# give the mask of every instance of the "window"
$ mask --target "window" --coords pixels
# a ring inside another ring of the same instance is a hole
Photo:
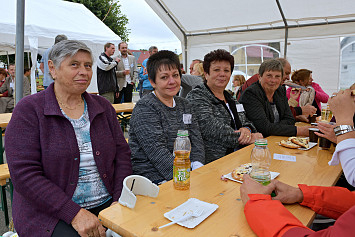
[[[339,88],[337,89],[346,89],[350,87],[355,81],[354,82],[355,74],[355,36],[351,36],[353,37],[346,37],[342,39],[341,44],[341,57],[340,61],[341,69],[340,75]]]
[[[236,45],[231,47],[231,53],[234,57],[235,61],[234,71],[233,74],[240,74],[244,75],[247,79],[257,73],[260,65],[265,60],[273,58],[279,58],[281,54],[280,53],[280,42],[275,42],[273,43],[258,44],[244,45]]]

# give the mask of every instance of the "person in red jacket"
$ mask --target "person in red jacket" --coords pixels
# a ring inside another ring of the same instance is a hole
[[[331,187],[309,186],[299,183],[298,188],[287,185],[277,180],[273,180],[268,186],[263,186],[252,179],[246,174],[240,190],[242,200],[245,205],[244,212],[249,225],[258,236],[281,236],[285,237],[302,236],[354,236],[355,228],[355,193],[341,187]],[[351,90],[341,91],[331,98],[328,103],[337,120],[337,127],[333,130],[336,132],[338,145],[331,161],[335,160],[331,165],[341,162],[347,181],[353,185],[355,166],[353,166],[355,150],[355,130],[351,115],[355,113],[355,96],[351,96]],[[281,204],[299,203],[310,208],[317,213],[337,220],[333,226],[323,230],[315,232],[305,226]],[[276,196],[271,198],[271,191],[275,191]]]
[[[241,187],[241,194],[242,200],[245,205],[244,213],[250,226],[259,237],[276,236],[290,237],[297,236],[353,236],[355,229],[355,197],[355,193],[345,188],[337,187],[308,186],[300,183],[298,188],[290,186],[279,181],[275,180],[268,186],[263,186],[255,181],[247,175],[245,175],[243,184]],[[315,232],[305,226],[282,205],[282,203],[299,203],[304,206],[310,207],[314,211],[320,214],[337,220],[333,226],[318,232]],[[277,196],[272,199],[270,195],[274,188]]]
[[[5,82],[5,80],[7,76],[7,73],[5,69],[1,68],[0,69],[0,88]],[[8,95],[8,91],[3,92],[5,93],[0,94],[0,97],[7,97]]]

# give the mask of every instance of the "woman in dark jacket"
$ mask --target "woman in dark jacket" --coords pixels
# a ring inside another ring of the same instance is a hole
[[[254,142],[255,139],[262,138],[261,134],[256,132],[254,125],[247,119],[242,105],[237,102],[225,89],[230,79],[234,64],[234,58],[230,53],[222,49],[218,49],[207,54],[204,58],[203,66],[205,73],[205,84],[198,86],[188,94],[187,99],[190,101],[197,116],[205,148],[206,164],[220,158],[238,149],[244,145],[248,145]]]
[[[285,90],[280,84],[283,76],[283,67],[279,60],[272,59],[264,62],[260,65],[259,72],[259,81],[247,88],[243,94],[240,101],[243,105],[246,111],[248,118],[253,122],[256,127],[263,135],[265,137],[273,135],[282,136],[308,136],[308,126],[302,127],[295,127],[295,120],[291,112],[286,95]]]

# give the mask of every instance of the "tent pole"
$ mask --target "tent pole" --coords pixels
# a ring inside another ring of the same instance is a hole
[[[31,68],[30,65],[30,59],[29,52],[27,52],[28,66],[29,70]]]
[[[184,37],[185,54],[185,64],[184,66],[186,70],[187,64],[187,38],[186,34],[179,24],[176,21],[170,13],[159,0],[156,0],[156,1],[158,4],[164,11],[172,21],[175,25],[182,33]]]
[[[185,73],[187,70],[187,65],[188,67],[187,60],[187,37],[185,33],[184,35],[184,52],[185,56],[184,59],[184,63]]]
[[[281,6],[279,0],[276,0],[277,5],[279,9],[281,15],[285,26],[285,36],[284,53],[284,58],[286,58],[287,54],[288,34],[288,24],[284,14]]]
[[[15,98],[15,104],[17,104],[23,96],[23,88],[24,56],[24,12],[25,0],[17,0],[16,21],[16,55],[15,59],[16,67]]]
[[[7,57],[7,69],[10,64],[8,51],[6,51]]]

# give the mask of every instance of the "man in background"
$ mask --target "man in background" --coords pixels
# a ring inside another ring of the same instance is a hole
[[[106,43],[104,46],[104,51],[99,57],[97,64],[97,82],[99,95],[105,98],[113,105],[115,98],[119,97],[118,96],[118,88],[116,75],[116,71],[117,65],[120,61],[120,60],[117,56],[114,60],[111,56],[115,53],[115,45],[112,43]]]
[[[11,64],[8,71],[10,75],[5,80],[5,81],[0,88],[0,94],[2,94],[6,92],[8,92],[8,97],[1,97],[0,100],[0,113],[10,113],[13,111],[14,107],[14,102],[15,82],[15,65]],[[24,77],[22,78],[23,88],[23,97],[30,95],[30,84],[28,79]]]
[[[199,63],[203,63],[203,61],[198,59],[194,59],[190,65],[190,75],[187,74],[183,74],[181,77],[181,88],[179,94],[179,96],[185,98],[189,92],[197,86],[203,84],[203,80],[202,77],[194,75],[193,74],[193,70],[195,65]]]
[[[194,65],[197,63],[203,63],[203,61],[199,59],[194,59],[191,63],[189,68],[190,70],[190,75],[192,75]]]
[[[118,83],[119,91],[120,89],[119,96],[115,102],[116,103],[121,103],[122,97],[124,97],[124,102],[132,102],[132,97],[133,89],[136,83],[138,75],[138,72],[136,60],[134,56],[128,54],[128,44],[125,42],[121,42],[118,46],[119,50],[121,54],[121,61],[118,63],[117,68],[116,74]]]
[[[25,68],[24,71],[24,80],[27,80],[29,83],[30,85],[30,77],[29,79],[31,72],[32,71],[28,68]]]
[[[310,105],[300,107],[298,106],[295,107],[291,106],[290,107],[292,113],[295,118],[300,115],[304,115],[306,117],[311,116],[316,112],[316,108],[314,106]],[[290,80],[291,68],[291,66],[287,59],[283,58],[278,58],[277,60],[282,64],[284,73],[280,85],[284,85],[283,84],[286,80]],[[246,81],[242,87],[242,88],[241,92],[237,98],[238,101],[245,90],[251,85],[259,80],[259,74],[255,74]],[[286,95],[286,89],[285,91],[285,97]]]
[[[49,72],[48,61],[48,55],[52,47],[49,47],[42,56],[41,62],[40,65],[40,70],[42,71],[43,75],[43,86],[45,89],[53,82],[53,78],[51,76]],[[63,40],[67,40],[68,39],[66,35],[58,35],[55,37],[55,41],[54,44],[56,44]]]
[[[148,78],[148,73],[146,68],[147,64],[149,58],[147,58],[142,62],[142,66],[139,73],[140,83],[142,82],[141,88],[142,93],[140,93],[140,97],[144,96],[144,95],[148,94],[153,91],[153,88]],[[151,46],[149,49],[149,57],[151,56],[158,52],[158,48],[155,46]]]

